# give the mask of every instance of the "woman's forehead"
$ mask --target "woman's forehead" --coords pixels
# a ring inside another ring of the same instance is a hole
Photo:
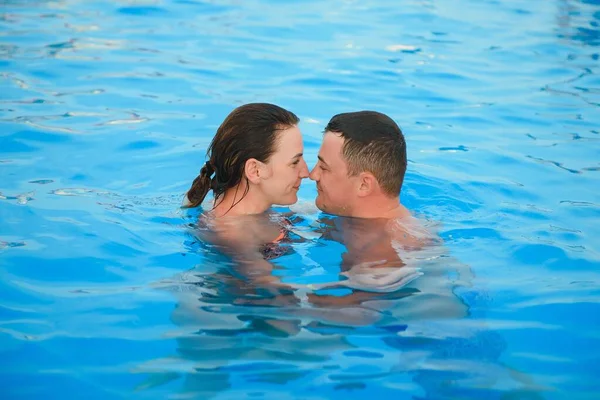
[[[302,151],[303,147],[302,136],[300,131],[298,127],[294,126],[286,129],[279,132],[279,138],[277,146],[277,153],[281,153],[284,155],[290,154],[294,155]]]

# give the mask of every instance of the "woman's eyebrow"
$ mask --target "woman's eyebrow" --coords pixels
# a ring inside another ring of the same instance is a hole
[[[303,155],[303,153],[299,153],[295,155],[290,159],[299,158],[297,157],[302,157]]]

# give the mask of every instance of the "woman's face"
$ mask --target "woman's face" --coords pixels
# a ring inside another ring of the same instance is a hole
[[[296,203],[297,199],[297,193],[301,184],[301,180],[308,177],[308,170],[307,165],[303,157],[303,144],[301,132],[297,126],[293,126],[284,130],[278,131],[278,138],[275,151],[266,165],[269,170],[269,174],[267,178],[262,181],[261,187],[267,198],[272,204],[285,205],[290,205]]]

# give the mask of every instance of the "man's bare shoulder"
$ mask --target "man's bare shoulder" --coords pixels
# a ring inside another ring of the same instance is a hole
[[[409,249],[417,249],[437,244],[439,244],[440,239],[435,232],[432,226],[427,226],[424,221],[410,215],[402,217],[390,219],[386,225],[386,230],[392,240],[402,247]]]

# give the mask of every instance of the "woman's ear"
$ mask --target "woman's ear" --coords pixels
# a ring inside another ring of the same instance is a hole
[[[358,184],[359,182],[358,195],[360,197],[365,197],[371,194],[379,189],[379,184],[377,180],[372,173],[368,172],[364,172],[359,175],[359,179]]]
[[[256,184],[259,183],[261,176],[261,162],[253,158],[251,158],[246,161],[244,168],[244,172],[247,179],[251,182]]]

